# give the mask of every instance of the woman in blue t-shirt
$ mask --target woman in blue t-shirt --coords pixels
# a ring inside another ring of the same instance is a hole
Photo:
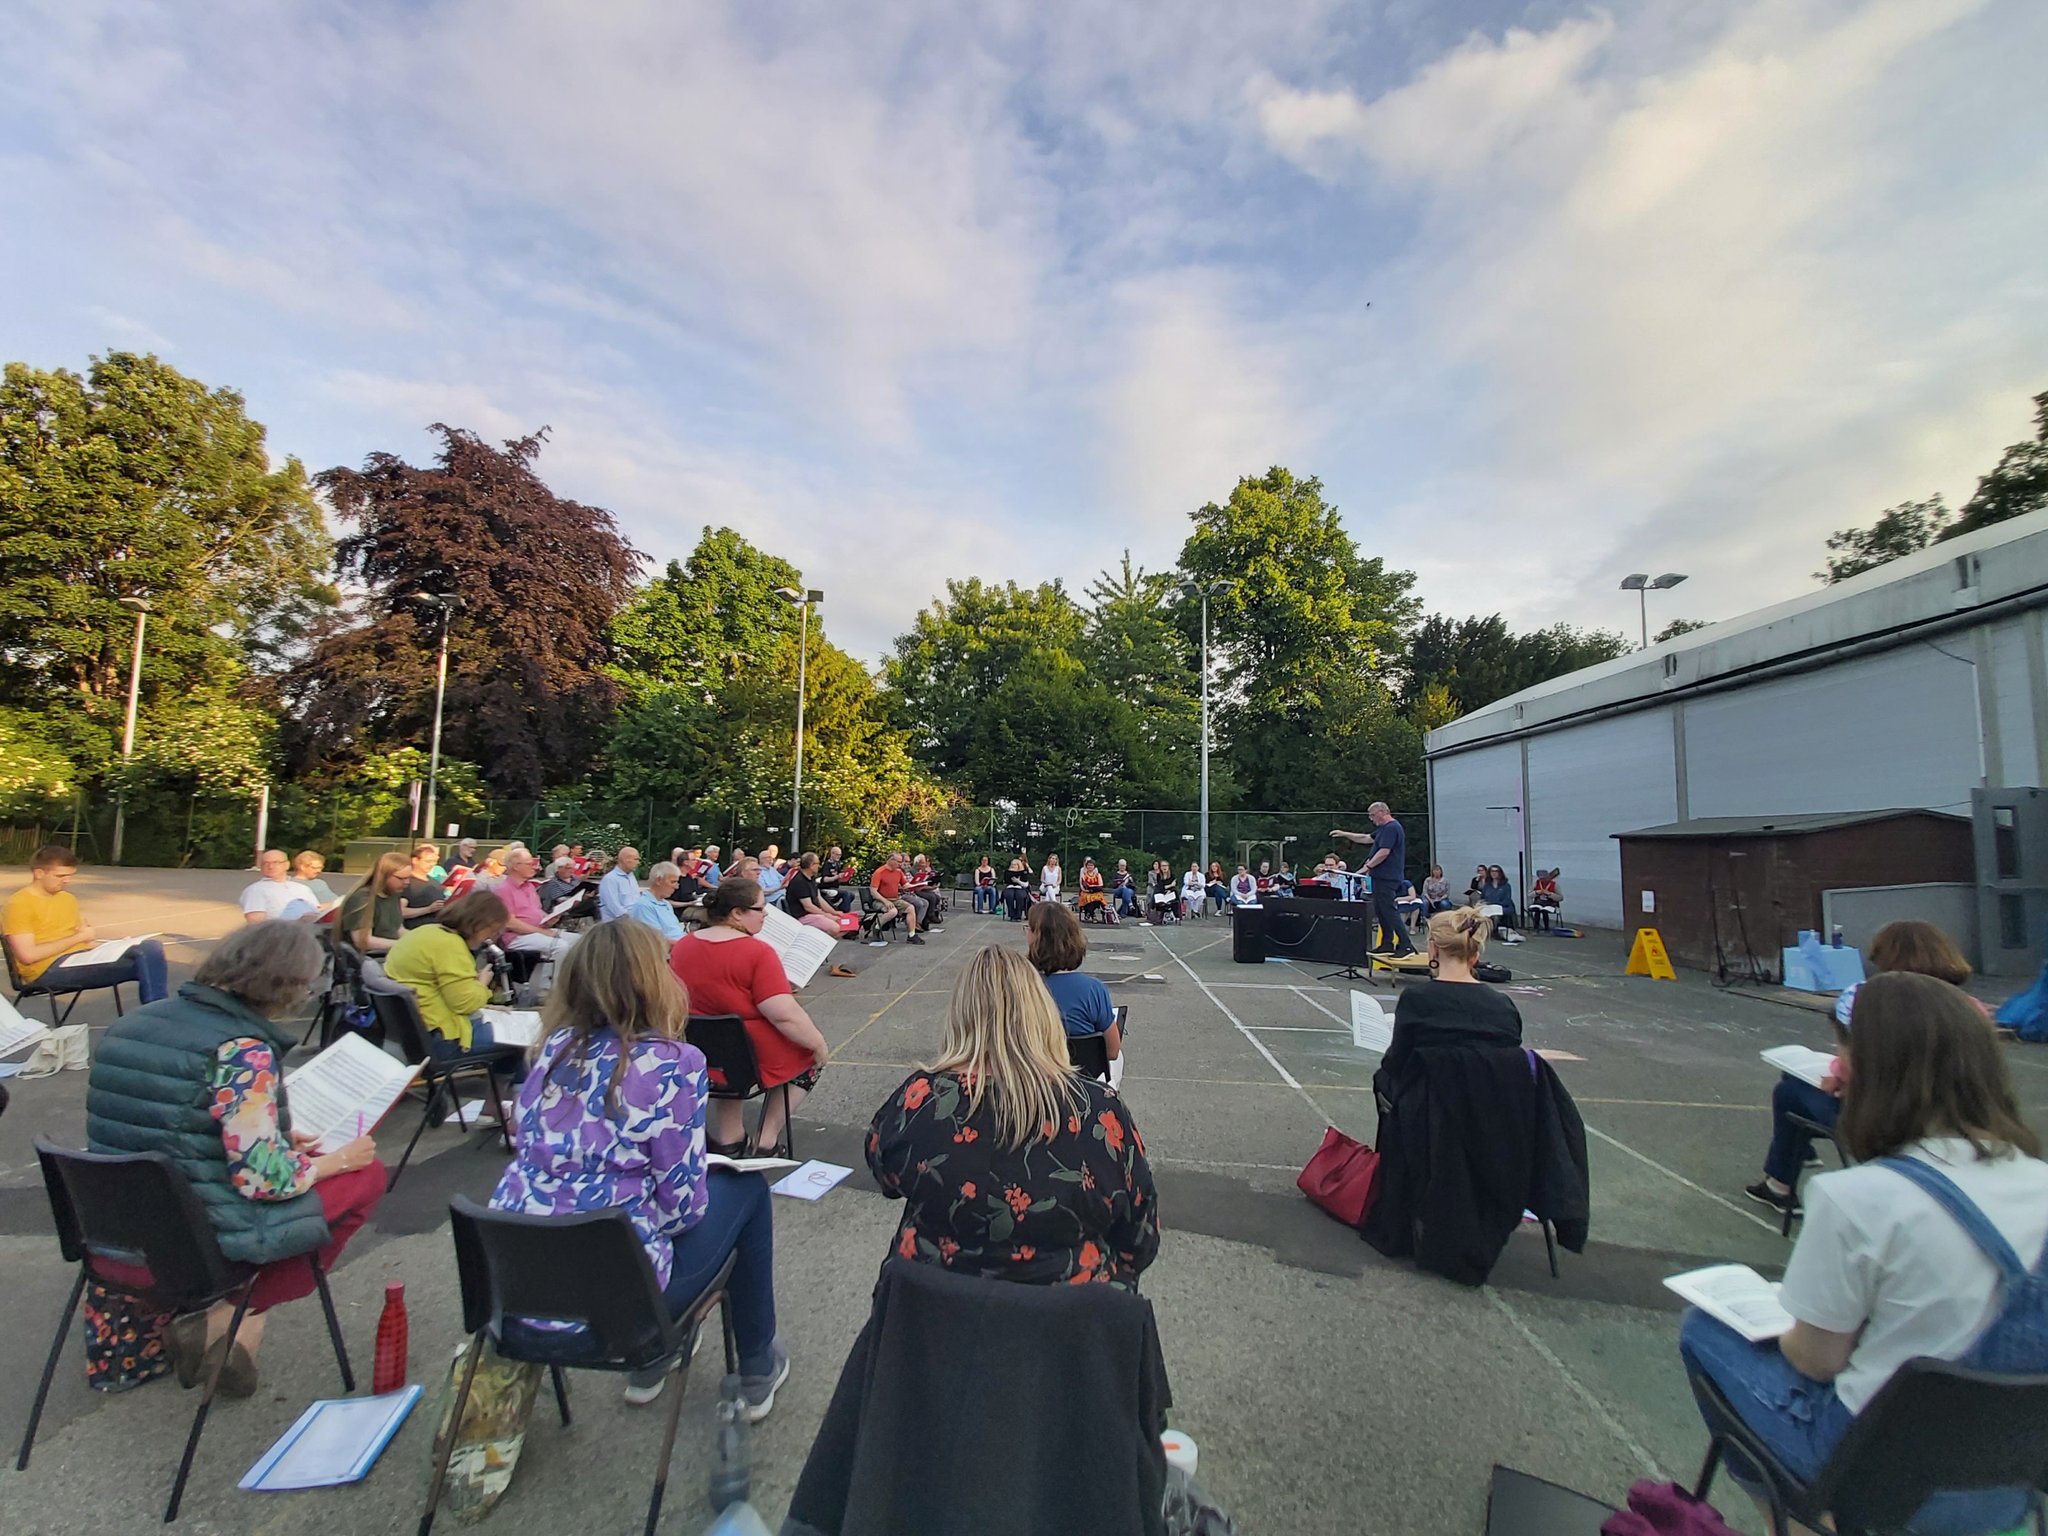
[[[1109,1060],[1120,1056],[1121,1032],[1107,988],[1099,979],[1079,971],[1088,945],[1076,914],[1062,903],[1042,902],[1032,908],[1027,921],[1029,959],[1040,974],[1059,1011],[1064,1032],[1070,1037],[1104,1036]]]

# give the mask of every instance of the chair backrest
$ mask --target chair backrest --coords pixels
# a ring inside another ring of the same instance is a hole
[[[630,1368],[655,1363],[675,1353],[678,1336],[648,1255],[624,1208],[556,1215],[535,1215],[492,1210],[462,1195],[449,1205],[466,1332],[488,1327],[502,1340],[504,1318],[583,1324],[588,1331],[588,1359]]]
[[[99,1154],[57,1147],[38,1137],[35,1145],[63,1256],[97,1274],[98,1260],[146,1268],[154,1279],[150,1295],[169,1303],[214,1299],[231,1287],[236,1272],[218,1248],[210,1218],[182,1172],[163,1153]]]
[[[28,985],[21,972],[18,960],[11,943],[0,936],[0,953],[4,953],[10,987],[18,995],[24,992]]]
[[[409,989],[402,992],[370,991],[369,996],[373,1011],[383,1028],[386,1039],[398,1047],[407,1064],[416,1065],[431,1058],[428,1032],[415,993]]]
[[[1838,1528],[1899,1530],[1932,1492],[2017,1486],[2048,1488],[2048,1374],[2021,1376],[1996,1374],[1930,1358],[1918,1358],[1902,1366],[1856,1418],[1812,1484],[1814,1502],[1835,1513]]]
[[[762,1093],[758,1060],[742,1019],[734,1014],[690,1015],[686,1022],[685,1040],[705,1056],[711,1097],[740,1100]]]
[[[1110,1062],[1106,1035],[1096,1034],[1084,1036],[1068,1035],[1067,1050],[1070,1063],[1084,1074],[1106,1082],[1110,1078]]]

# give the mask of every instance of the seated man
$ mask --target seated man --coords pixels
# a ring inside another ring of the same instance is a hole
[[[942,925],[946,902],[937,872],[926,854],[920,853],[911,860],[906,879],[906,894],[919,906],[921,922],[928,929]]]
[[[291,877],[305,885],[313,894],[317,902],[324,908],[332,906],[339,900],[332,888],[322,878],[326,862],[324,855],[316,850],[306,849],[295,855],[291,863]]]
[[[509,952],[538,954],[551,961],[566,953],[576,940],[576,936],[556,931],[541,905],[534,879],[538,866],[535,856],[522,848],[508,857],[506,878],[494,892],[505,902],[509,915],[502,946]]]
[[[672,944],[685,934],[671,901],[680,880],[680,867],[665,859],[650,868],[646,891],[639,895],[627,914],[628,919],[647,925],[661,935],[665,943]]]
[[[30,883],[10,897],[0,915],[0,926],[23,985],[43,980],[53,985],[99,988],[134,981],[143,1003],[158,1001],[168,995],[166,959],[162,945],[156,939],[141,939],[115,960],[93,964],[66,964],[64,957],[97,944],[96,931],[85,922],[69,886],[80,864],[75,853],[61,844],[41,846],[30,859]]]
[[[435,844],[422,842],[414,847],[410,861],[410,879],[402,900],[405,926],[412,927],[432,921],[445,905],[449,896],[434,872],[439,868],[438,849]]]
[[[782,893],[786,880],[781,868],[778,845],[770,844],[762,849],[759,858],[759,871],[756,877],[762,888],[764,896],[771,904],[782,905]]]
[[[721,851],[720,845],[707,845],[704,850],[703,861],[698,876],[706,890],[715,889],[723,875],[719,862]]]
[[[464,837],[457,843],[454,855],[449,859],[447,867],[451,876],[457,869],[474,869],[478,863],[478,840],[473,837]]]
[[[643,894],[636,874],[641,856],[636,848],[626,844],[619,849],[613,869],[600,880],[598,895],[598,915],[601,920],[609,921],[628,915]]]
[[[926,941],[918,931],[918,914],[916,906],[903,895],[905,877],[902,854],[892,852],[884,862],[876,868],[869,882],[869,891],[884,910],[900,914],[905,921],[907,929],[907,943],[921,946]]]
[[[581,876],[577,873],[574,859],[565,853],[554,861],[546,878],[538,884],[537,893],[545,911],[550,910],[562,900],[577,892],[581,884]]]
[[[239,903],[247,924],[271,920],[304,920],[316,917],[322,908],[313,891],[290,876],[290,858],[282,849],[263,850],[258,859],[259,879],[244,889]]]
[[[851,915],[842,913],[827,900],[817,880],[817,871],[820,865],[819,855],[807,852],[801,856],[785,887],[785,910],[800,922],[836,936],[856,931],[858,923]]]
[[[816,877],[822,894],[826,900],[843,912],[852,912],[858,903],[854,893],[847,889],[848,872],[842,846],[832,845],[821,862]]]

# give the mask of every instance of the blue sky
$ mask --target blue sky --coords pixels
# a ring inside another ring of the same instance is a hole
[[[307,5],[17,0],[0,41],[0,277],[5,357],[73,367],[112,347],[153,349],[208,382],[241,388],[277,448],[320,468],[382,450],[423,455],[434,419],[503,437],[552,426],[542,469],[560,492],[607,506],[657,559],[686,553],[704,523],[726,523],[802,566],[837,641],[872,659],[951,575],[1085,583],[1127,547],[1148,567],[1172,563],[1192,508],[1275,461],[1321,477],[1363,548],[1415,571],[1432,610],[1633,628],[1626,571],[1690,571],[1658,613],[1716,619],[1808,589],[1828,531],[1940,489],[1955,502],[2029,423],[2028,396],[2048,386],[2047,8],[2030,0],[1697,0],[1662,4],[991,3],[573,4],[515,0]]]

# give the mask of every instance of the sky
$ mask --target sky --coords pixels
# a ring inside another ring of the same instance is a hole
[[[1069,0],[789,0],[788,4],[532,1],[13,0],[0,59],[0,356],[54,368],[114,349],[151,350],[210,384],[239,388],[276,450],[319,470],[384,450],[424,458],[434,420],[500,439],[551,428],[539,468],[558,493],[607,507],[656,561],[687,555],[705,524],[728,526],[801,567],[836,642],[873,661],[953,576],[1085,586],[1125,550],[1153,570],[1173,564],[1194,509],[1276,462],[1319,478],[1363,550],[1413,572],[1430,611],[1635,630],[1629,571],[1689,573],[1651,615],[1716,620],[1811,589],[1827,533],[1938,490],[1957,505],[2006,444],[2031,435],[2029,396],[2048,387],[2048,8],[2033,0],[1687,0],[1594,6],[1485,0],[1200,0],[1104,6]]]

